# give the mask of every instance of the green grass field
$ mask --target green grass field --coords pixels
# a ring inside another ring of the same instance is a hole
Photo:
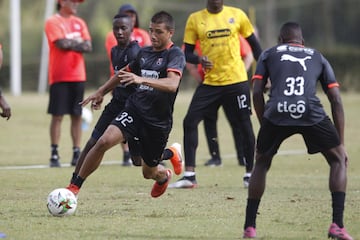
[[[120,146],[112,149],[105,155],[104,164],[84,184],[78,200],[78,208],[75,215],[62,218],[52,217],[46,210],[46,198],[49,192],[58,187],[65,187],[68,183],[73,169],[68,166],[71,156],[71,146],[68,116],[64,120],[60,148],[61,161],[64,167],[56,169],[47,168],[49,157],[49,127],[50,117],[46,114],[47,96],[26,93],[19,97],[13,97],[5,93],[12,107],[13,115],[9,122],[0,118],[0,179],[1,185],[0,208],[0,232],[6,233],[8,239],[127,239],[132,240],[145,239],[184,240],[241,239],[247,192],[242,186],[243,168],[238,166],[232,136],[222,111],[218,122],[220,145],[224,166],[216,168],[207,168],[202,165],[209,158],[202,125],[198,126],[200,139],[197,154],[197,179],[200,187],[191,190],[177,189],[169,189],[160,199],[151,199],[150,192],[153,182],[143,179],[140,167],[125,168],[120,166],[122,155]],[[259,239],[327,239],[327,229],[331,222],[331,211],[330,194],[328,190],[328,166],[321,155],[307,155],[301,137],[294,136],[281,146],[280,153],[275,159],[268,175],[267,188],[259,210],[257,231]],[[359,219],[360,213],[360,164],[359,141],[360,131],[358,127],[360,95],[354,94],[342,95],[346,113],[346,145],[350,160],[348,172],[348,184],[347,199],[344,219],[347,229],[355,239],[360,239]],[[182,121],[193,92],[188,91],[179,93],[175,108],[174,127],[169,140],[169,144],[175,141],[182,142]],[[89,138],[90,130],[83,134],[83,144]],[[253,116],[254,130],[258,130],[257,119]],[[101,112],[97,112],[94,115],[95,121]],[[328,103],[324,101],[324,105],[328,110]],[[173,182],[179,177],[175,176]]]

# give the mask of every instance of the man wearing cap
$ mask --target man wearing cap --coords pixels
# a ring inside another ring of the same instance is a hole
[[[151,45],[150,37],[147,31],[143,29],[139,28],[139,20],[138,15],[136,10],[131,4],[125,4],[121,6],[118,11],[118,14],[124,14],[128,15],[132,19],[133,27],[133,31],[131,35],[131,41],[137,41],[140,47],[149,46]],[[111,52],[112,47],[117,46],[117,41],[114,35],[112,30],[107,34],[105,42],[105,46],[109,60],[110,66],[110,76],[114,75],[114,70],[112,65]],[[122,166],[131,166],[132,164],[129,151],[127,144],[122,144],[123,154],[123,161]]]
[[[83,99],[86,77],[85,63],[83,53],[92,51],[91,39],[87,25],[84,20],[76,16],[78,4],[85,0],[57,0],[57,13],[46,20],[45,27],[45,32],[48,40],[49,50],[49,80],[50,90],[49,98],[48,113],[52,115],[50,127],[51,149],[50,167],[60,167],[58,148],[60,137],[63,115],[68,114],[71,116],[71,127],[70,127],[73,146],[73,156],[71,161],[71,165],[75,165],[80,154],[81,134],[81,117],[82,109],[79,103]]]

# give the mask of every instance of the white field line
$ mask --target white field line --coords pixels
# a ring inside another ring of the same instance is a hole
[[[37,169],[42,169],[49,168],[49,167],[48,163],[47,165],[34,165],[14,166],[0,166],[0,170],[18,170]],[[308,153],[304,150],[282,150],[284,151],[279,151],[277,155],[301,155],[306,154]],[[103,165],[121,165],[121,160],[116,160],[118,161],[112,160],[114,161],[104,161],[100,164]],[[233,158],[237,156],[234,154],[226,154],[228,155],[223,155],[223,159]],[[61,167],[70,167],[70,164],[68,163],[63,163],[62,162]]]

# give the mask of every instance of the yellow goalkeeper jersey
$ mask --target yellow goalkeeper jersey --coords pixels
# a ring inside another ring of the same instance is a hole
[[[222,11],[216,14],[210,13],[205,9],[192,13],[189,17],[186,24],[184,35],[184,43],[195,45],[196,41],[199,40],[203,55],[208,57],[208,58],[213,64],[213,68],[205,71],[205,78],[203,83],[208,85],[219,86],[229,85],[240,82],[247,81],[248,78],[246,70],[240,54],[239,35],[241,35],[245,38],[249,37],[254,31],[253,27],[244,11],[235,7],[224,6]]]

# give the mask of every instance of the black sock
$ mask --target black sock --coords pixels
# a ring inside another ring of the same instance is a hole
[[[85,179],[82,178],[78,175],[77,175],[73,183],[75,185],[79,187],[80,188],[81,188],[83,183],[84,183]]]
[[[245,229],[250,226],[256,228],[256,219],[258,208],[260,203],[260,199],[249,199],[247,200],[246,217],[244,226],[244,230]]]
[[[169,160],[172,156],[173,158],[173,153],[170,149],[166,148],[163,153],[162,160]]]
[[[72,177],[70,183],[73,184],[74,184],[75,180],[77,176],[77,173],[73,172]]]
[[[131,156],[130,157],[130,152],[128,151],[124,151],[123,154],[123,162],[126,162],[130,160]]]
[[[56,144],[51,144],[51,155],[53,156],[54,155],[58,155],[58,145]]]
[[[75,159],[79,158],[80,154],[80,148],[78,147],[73,147],[73,158],[77,158]]]
[[[343,217],[345,198],[345,192],[333,192],[331,193],[332,197],[332,207],[333,211],[332,218],[333,222],[337,224],[340,228],[342,228],[344,227],[343,222]]]

